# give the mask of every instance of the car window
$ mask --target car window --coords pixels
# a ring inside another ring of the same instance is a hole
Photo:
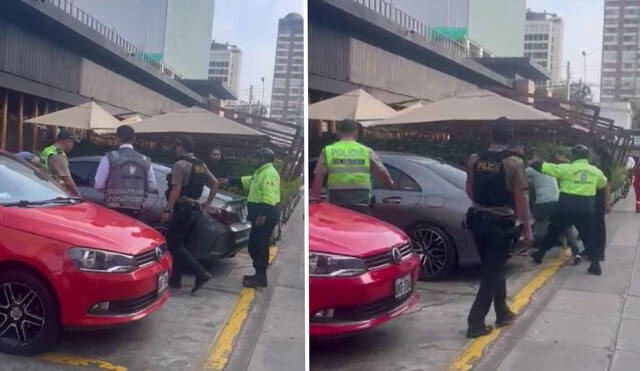
[[[415,180],[407,174],[396,167],[385,164],[385,166],[389,172],[396,185],[396,190],[406,191],[421,192],[421,188]],[[389,188],[374,175],[372,175],[373,179],[373,189],[387,189]]]
[[[445,163],[437,163],[428,166],[428,168],[451,184],[457,188],[461,189],[465,189],[466,177],[466,173],[458,168],[452,166]]]
[[[73,179],[77,186],[84,187],[92,187],[95,182],[95,176],[98,166],[98,162],[81,161],[73,161],[69,163],[69,168]]]
[[[19,162],[6,156],[0,156],[0,204],[5,203],[19,202],[23,200],[28,201],[40,201],[54,199],[60,197],[69,197],[65,192],[47,177],[39,174],[38,170],[28,165]]]

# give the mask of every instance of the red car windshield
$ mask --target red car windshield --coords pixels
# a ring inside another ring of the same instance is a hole
[[[0,205],[5,204],[11,204],[23,201],[28,201],[28,202],[67,198],[70,197],[63,190],[49,179],[41,174],[37,170],[30,166],[22,163],[6,155],[0,154]]]

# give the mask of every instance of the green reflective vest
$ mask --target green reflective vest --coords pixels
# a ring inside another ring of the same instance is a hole
[[[355,141],[340,141],[326,147],[324,151],[326,158],[326,163],[328,174],[327,185],[328,191],[339,190],[371,190],[370,149],[367,147]]]
[[[253,175],[242,177],[241,181],[243,188],[249,192],[248,194],[247,201],[253,203],[262,203],[275,206],[280,202],[280,176],[272,163],[262,165]]]
[[[571,195],[584,196],[595,196],[597,189],[605,188],[608,182],[607,178],[597,167],[590,165],[586,159],[575,161],[569,164],[560,164],[544,163],[542,166],[542,173],[553,177],[557,179],[559,184],[560,192]]]
[[[51,156],[56,155],[66,155],[62,149],[54,144],[47,147],[41,152],[40,159],[40,166],[46,170],[48,171],[48,161]]]

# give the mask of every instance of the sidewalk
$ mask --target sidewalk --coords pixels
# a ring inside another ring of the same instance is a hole
[[[237,370],[260,371],[304,370],[305,351],[304,288],[304,221],[303,217],[304,199],[301,199],[290,219],[284,227],[281,240],[277,244],[279,250],[273,266],[269,270],[269,288],[258,294],[245,327],[242,331],[229,364],[225,369],[233,371]]]
[[[640,215],[636,215],[633,194],[621,201],[607,219],[608,243],[602,277],[586,274],[587,264],[563,267],[551,287],[538,295],[539,304],[531,308],[533,315],[530,326],[523,328],[516,323],[503,339],[476,368],[476,370],[521,371],[536,371],[540,370],[557,371],[627,371],[640,369],[640,357],[640,261],[639,257]]]

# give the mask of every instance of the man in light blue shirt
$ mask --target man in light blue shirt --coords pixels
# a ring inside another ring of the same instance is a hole
[[[535,199],[532,212],[535,219],[534,230],[534,235],[536,239],[544,237],[551,217],[557,207],[560,193],[558,184],[556,179],[550,176],[538,172],[529,166],[525,171],[528,182],[535,192]],[[581,255],[580,243],[577,238],[577,231],[572,227],[565,232],[565,236],[574,256],[574,264],[579,264],[583,259]],[[533,162],[545,161],[544,154],[536,153],[533,158]]]

